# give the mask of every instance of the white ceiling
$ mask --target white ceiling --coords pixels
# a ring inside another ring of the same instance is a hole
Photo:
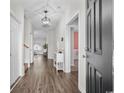
[[[24,7],[25,16],[29,18],[31,20],[33,28],[33,30],[37,30],[38,31],[34,32],[34,37],[35,41],[43,39],[46,37],[46,33],[49,29],[50,30],[56,29],[55,28],[59,23],[62,17],[61,18],[62,13],[63,15],[66,8],[66,0],[11,0],[11,2],[12,4],[21,5]],[[51,23],[49,27],[46,27],[42,26],[41,21],[41,20],[44,16],[44,10],[46,9],[47,1],[48,3],[47,9],[48,11],[48,17],[51,19]],[[42,32],[45,31],[44,33]]]
[[[51,20],[51,24],[48,28],[47,26],[47,29],[51,29],[55,28],[58,23],[61,19],[61,14],[63,14],[65,9],[66,4],[66,0],[11,0],[11,3],[13,3],[17,5],[18,3],[19,5],[22,4],[25,10],[25,16],[31,19],[33,26],[33,28],[38,30],[41,29],[46,29],[46,27],[42,26],[41,21],[41,20],[44,16],[44,11],[46,8],[47,5],[48,15],[48,16]],[[48,1],[48,6],[47,4]]]

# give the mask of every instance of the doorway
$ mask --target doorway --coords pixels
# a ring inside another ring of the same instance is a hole
[[[79,52],[78,47],[78,16],[70,25],[70,34],[71,32],[70,37],[70,42],[71,52],[70,50],[71,58],[71,72],[76,71],[78,72],[78,54],[79,56],[78,52],[79,54],[78,50]]]
[[[78,50],[79,52],[78,47],[78,30],[74,31],[76,30],[73,31],[72,29],[71,34],[71,71],[78,71],[78,56],[79,55],[78,52],[79,54]]]
[[[79,31],[78,27],[80,27],[78,25],[79,13],[76,13],[70,20],[67,24],[67,31],[65,35],[65,62],[66,60],[65,65],[65,71],[66,73],[70,73],[72,70],[72,66],[74,66],[74,59],[77,60],[79,59],[78,54],[78,49],[73,49],[76,48],[77,48],[78,44],[78,38],[80,38],[76,36],[78,36],[78,29]],[[75,36],[77,40],[75,40],[77,42],[74,42],[74,37]],[[74,56],[74,50],[76,52]],[[74,43],[76,43],[75,45],[74,47]],[[78,68],[78,63],[77,66]]]
[[[78,71],[79,63],[78,65],[79,61],[78,63],[79,59],[79,55],[78,48],[79,44],[78,39],[79,41],[78,33],[79,35],[78,31],[79,33],[79,28],[78,24],[79,20],[79,13],[76,13],[71,19],[68,23],[67,26],[67,31],[65,35],[65,72],[68,73],[74,73],[76,75],[77,79],[77,83],[79,83],[79,71],[78,73],[79,69]],[[79,86],[78,87],[79,89]]]

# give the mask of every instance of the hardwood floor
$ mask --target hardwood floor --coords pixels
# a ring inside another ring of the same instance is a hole
[[[31,67],[27,72],[26,74],[20,81],[12,91],[11,93],[80,93],[78,89],[78,73],[76,72],[72,72],[69,74],[65,74],[64,72],[60,71],[57,73],[50,60],[48,62],[47,59],[42,56],[37,56],[39,55],[35,56],[35,61],[33,65]]]

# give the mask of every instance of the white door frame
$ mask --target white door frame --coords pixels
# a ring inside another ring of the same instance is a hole
[[[79,50],[78,54],[79,52],[78,58],[79,62],[78,60],[78,87],[81,92],[82,93],[86,93],[86,58],[82,58],[84,57],[82,56],[86,54],[85,48],[86,50],[86,39],[85,41],[86,37],[86,18],[85,13],[86,15],[85,10],[83,15],[79,10],[78,13],[77,11],[68,22],[66,25],[67,29],[65,32],[65,71],[66,73],[70,73],[71,71],[71,56],[70,52],[71,54],[70,41],[70,33],[71,35],[70,29],[71,25],[70,27],[69,25],[74,19],[78,17],[78,31],[79,35],[78,40],[79,49],[77,50]]]
[[[66,73],[70,73],[71,71],[71,28],[75,26],[71,25],[70,24],[77,18],[79,18],[79,12],[77,12],[73,15],[75,16],[72,16],[72,17],[68,22],[66,25],[67,29],[65,33],[65,71]],[[79,26],[78,27],[79,29]],[[78,38],[79,38],[79,37],[78,36]]]

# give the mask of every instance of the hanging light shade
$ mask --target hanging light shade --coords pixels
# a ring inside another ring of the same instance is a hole
[[[47,17],[47,15],[48,11],[46,10],[44,11],[45,15],[41,20],[42,24],[47,25],[50,23],[50,18]]]

